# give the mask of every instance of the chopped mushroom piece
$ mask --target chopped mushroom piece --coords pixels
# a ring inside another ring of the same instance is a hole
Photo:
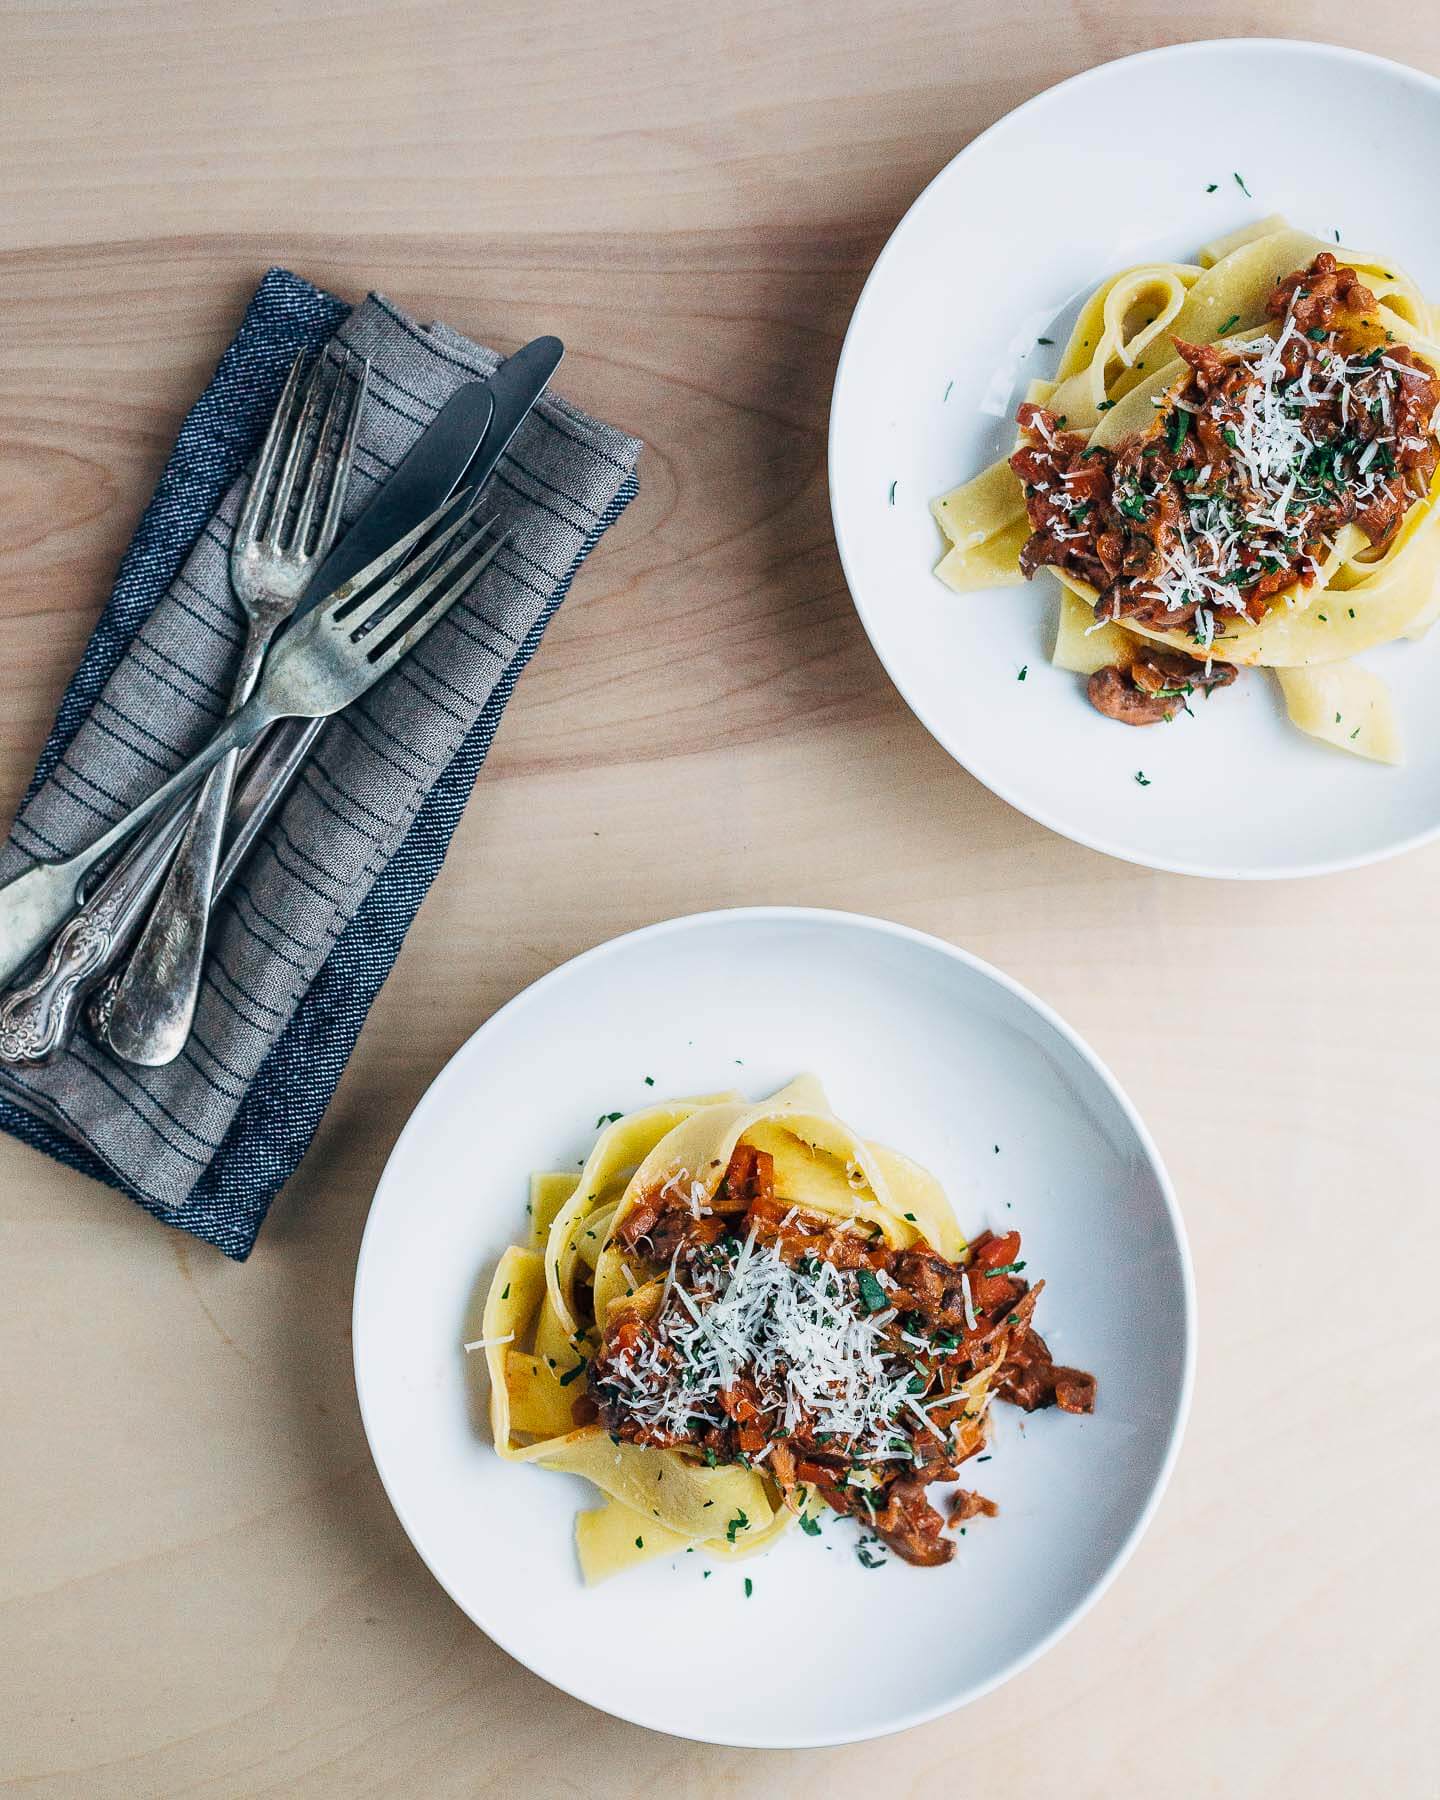
[[[1110,665],[1091,674],[1086,691],[1092,706],[1106,716],[1127,725],[1140,726],[1170,721],[1182,710],[1193,692],[1209,692],[1232,684],[1238,676],[1234,665],[1214,663],[1207,667],[1176,653],[1148,652],[1138,655],[1129,666]]]

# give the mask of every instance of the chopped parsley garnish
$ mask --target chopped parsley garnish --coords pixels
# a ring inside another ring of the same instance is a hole
[[[1254,198],[1242,175],[1238,172],[1232,172],[1234,180],[1244,194],[1249,198]]]
[[[1108,399],[1098,403],[1097,410],[1102,412],[1112,409],[1117,403]]]
[[[1178,407],[1172,412],[1167,431],[1167,439],[1171,453],[1178,455],[1186,438],[1190,424],[1190,413],[1184,409]]]
[[[507,1283],[502,1292],[501,1299],[505,1300],[509,1298],[511,1289],[511,1285]]]
[[[861,1267],[856,1273],[857,1287],[860,1299],[867,1312],[878,1312],[884,1310],[886,1303],[884,1290],[874,1272],[866,1267]]]
[[[736,1515],[727,1522],[725,1535],[728,1543],[735,1544],[738,1532],[748,1528],[750,1523],[746,1514],[743,1509],[737,1509]]]
[[[1206,186],[1205,192],[1209,193],[1213,193],[1217,191],[1219,183],[1212,182]]]
[[[801,1512],[799,1519],[800,1529],[808,1536],[821,1536],[821,1527],[819,1522],[806,1512]]]
[[[655,1083],[654,1077],[648,1075],[643,1078],[645,1085],[654,1087]]]
[[[571,1369],[559,1375],[559,1383],[562,1387],[567,1386],[572,1382],[585,1370],[588,1365],[586,1360],[582,1359]]]
[[[895,503],[896,490],[898,485],[897,480],[892,480],[889,489],[889,493],[888,497],[890,506],[893,507]]]
[[[1039,336],[1036,341],[1038,345],[1045,346],[1053,346],[1054,340],[1047,336]]]
[[[1022,682],[1026,680],[1028,673],[1028,664],[1022,666],[1016,677],[1017,681]],[[914,1217],[907,1214],[906,1217]]]
[[[1134,779],[1137,784],[1143,787],[1147,787],[1151,784],[1151,780],[1145,775],[1143,771],[1135,771]]]
[[[642,1535],[637,1535],[634,1541],[636,1549],[644,1549],[644,1540]]]
[[[603,1114],[597,1119],[595,1129],[599,1130],[606,1125],[619,1121],[623,1115],[618,1111]]]
[[[862,1566],[867,1569],[877,1569],[886,1565],[887,1559],[879,1538],[861,1537],[856,1544],[856,1554]]]
[[[753,1580],[748,1576],[744,1578],[744,1594],[747,1599],[753,1595]]]
[[[1238,324],[1240,315],[1233,314],[1218,328],[1217,337],[1223,337]]]

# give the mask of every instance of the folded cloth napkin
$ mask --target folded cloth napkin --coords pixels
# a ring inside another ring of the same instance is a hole
[[[194,1031],[182,1057],[165,1069],[138,1069],[110,1057],[82,1032],[51,1067],[5,1071],[0,1087],[0,1125],[29,1144],[122,1190],[159,1218],[244,1259],[272,1200],[302,1157],[336,1086],[369,1008],[438,869],[515,683],[585,557],[635,493],[639,442],[548,394],[517,433],[488,490],[510,540],[475,588],[394,672],[331,725],[215,914]],[[320,348],[332,335],[371,362],[370,386],[346,508],[348,524],[459,384],[492,373],[500,358],[440,325],[423,328],[375,294],[354,310],[284,270],[271,270],[253,297],[239,331],[189,416],[67,693],[0,863],[0,880],[79,848],[154,786],[213,730],[224,709],[243,627],[226,568],[246,460],[258,446],[296,350]]]

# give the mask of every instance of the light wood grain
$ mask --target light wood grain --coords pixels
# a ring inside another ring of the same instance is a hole
[[[172,435],[265,265],[281,261],[352,297],[372,285],[504,348],[545,329],[567,339],[566,392],[647,440],[642,498],[589,567],[519,691],[459,835],[311,1151],[244,1269],[159,1227],[112,1194],[0,1140],[0,1779],[27,1796],[955,1795],[971,1799],[1440,1794],[1433,1702],[1437,1679],[1436,1197],[1439,849],[1335,880],[1251,889],[1151,875],[1076,849],[1007,809],[947,761],[891,691],[852,614],[828,530],[822,434],[839,337],[869,261],[918,187],[973,134],[1023,97],[1095,61],[1176,37],[1279,31],[1366,46],[1440,71],[1440,22],[1400,0],[1168,7],[1137,0],[588,7],[554,0],[326,5],[12,4],[0,11],[0,804],[13,804]],[[390,1513],[366,1454],[350,1381],[348,1319],[354,1258],[372,1185],[406,1113],[447,1056],[499,1003],[577,949],[667,914],[750,900],[807,902],[873,911],[938,932],[996,962],[1054,1003],[1112,1064],[1150,1121],[1177,1178],[1194,1243],[1201,1299],[1201,1368],[1193,1422],[1173,1488],[1136,1559],[1093,1615],[1039,1666],[968,1712],[882,1744],[789,1756],[691,1747],[615,1723],[549,1690],[476,1633],[427,1576]],[[724,854],[710,835],[716,793],[727,799]]]

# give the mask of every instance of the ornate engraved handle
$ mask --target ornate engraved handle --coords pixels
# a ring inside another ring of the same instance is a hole
[[[46,1061],[69,1042],[80,1006],[93,993],[88,1017],[98,1042],[103,1043],[121,972],[119,966],[163,880],[172,855],[189,818],[189,804],[182,802],[177,811],[138,839],[93,894],[62,926],[38,973],[0,992],[0,1064],[22,1065]],[[323,727],[324,721],[295,722],[277,726],[262,746],[244,756],[232,811],[232,830],[214,887],[217,894],[224,890],[284,795]]]
[[[78,912],[60,931],[51,944],[42,969],[34,978],[10,989],[0,1000],[0,1061],[15,1064],[47,1062],[69,1035],[81,1002],[94,976],[107,965],[114,947],[114,925],[121,908],[118,900]]]
[[[183,808],[126,856],[54,935],[39,972],[0,993],[0,1063],[19,1065],[46,1062],[67,1042],[84,998],[122,955],[154,897],[188,816]]]

